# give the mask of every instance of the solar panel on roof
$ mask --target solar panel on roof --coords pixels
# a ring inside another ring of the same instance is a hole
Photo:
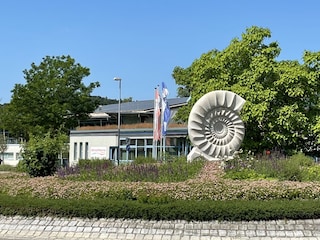
[[[121,103],[121,112],[142,112],[150,110],[153,110],[154,106],[154,100],[145,100],[141,101],[135,101],[131,102]],[[108,104],[110,105],[105,105],[99,106],[99,108],[94,112],[97,112],[114,113],[118,111],[118,104]],[[183,97],[185,98],[178,98],[168,99],[168,102],[170,106],[183,104],[187,103],[188,97]]]

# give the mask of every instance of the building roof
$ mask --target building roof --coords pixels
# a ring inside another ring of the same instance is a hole
[[[137,101],[121,103],[121,113],[140,113],[153,112],[154,108],[154,100],[144,100],[140,101]],[[116,104],[102,105],[98,107],[94,113],[105,113],[110,114],[119,112],[118,111],[118,103]],[[187,104],[188,98],[189,97],[184,97],[182,98],[176,98],[168,99],[168,101],[170,108],[179,107]]]

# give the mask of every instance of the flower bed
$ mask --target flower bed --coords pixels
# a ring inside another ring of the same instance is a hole
[[[62,199],[78,199],[83,198],[87,199],[102,198],[109,198],[148,201],[192,200],[233,200],[237,199],[250,200],[296,199],[320,199],[320,182],[294,182],[288,181],[266,180],[251,181],[249,180],[231,180],[222,178],[223,173],[217,162],[207,162],[202,171],[196,178],[181,182],[160,183],[144,182],[129,182],[91,181],[77,181],[60,179],[56,176],[37,178],[30,178],[26,175],[21,173],[10,173],[0,174],[0,192],[11,196],[26,195],[39,198]]]

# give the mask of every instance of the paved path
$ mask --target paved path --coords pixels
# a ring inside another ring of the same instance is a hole
[[[203,222],[171,221],[154,221],[134,220],[112,219],[84,219],[74,218],[70,219],[60,218],[42,217],[29,218],[17,216],[11,217],[0,216],[0,239],[23,240],[29,239],[42,240],[48,239],[63,240],[81,240],[96,239],[119,240],[211,240],[234,239],[266,239],[270,240],[277,239],[305,239],[320,240],[320,219],[310,220],[291,220],[244,222],[221,222],[217,221]]]

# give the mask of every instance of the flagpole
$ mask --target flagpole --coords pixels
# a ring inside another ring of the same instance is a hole
[[[165,102],[164,100],[163,93],[162,91],[161,106],[161,158],[164,162],[165,160],[165,140],[164,142],[165,137],[164,120],[164,106]]]
[[[163,126],[164,122],[163,120],[164,114],[163,103],[164,105],[163,96],[163,92],[162,90],[161,97],[161,142],[160,140],[161,144],[160,149],[161,157],[160,155],[162,162],[164,159],[164,157],[163,142],[164,131]]]
[[[163,142],[163,117],[162,113],[163,115],[162,104],[163,104],[162,101],[162,96],[161,98],[161,105],[160,110],[161,108],[160,127],[160,145],[159,149],[160,159],[162,162],[163,158],[163,148],[162,150]]]
[[[153,122],[153,150],[152,155],[153,159],[157,159],[157,151],[156,153],[157,144],[155,132],[156,130],[156,94],[157,88],[155,88],[154,91],[154,105]]]
[[[166,158],[165,150],[166,144],[166,136],[163,136],[163,159],[165,162]]]

